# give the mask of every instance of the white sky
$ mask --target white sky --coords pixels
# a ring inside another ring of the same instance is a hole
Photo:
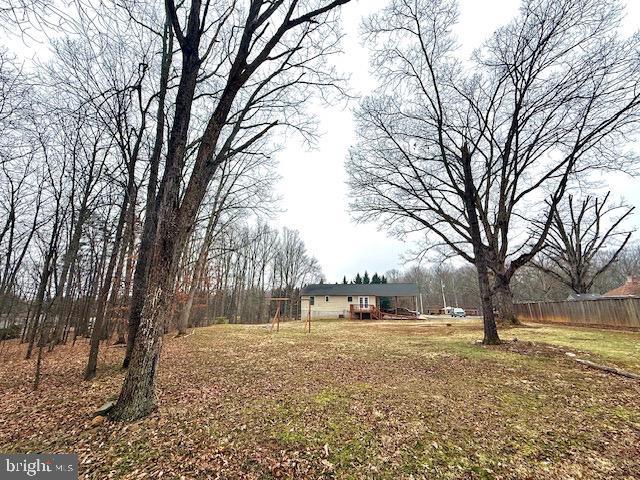
[[[278,187],[286,211],[276,219],[278,223],[299,230],[309,252],[318,259],[329,282],[340,282],[344,274],[351,279],[357,271],[384,272],[393,268],[401,269],[404,263],[403,258],[411,247],[410,243],[390,238],[385,231],[378,231],[374,224],[357,225],[351,221],[348,211],[348,201],[344,164],[349,146],[355,141],[351,109],[327,108],[318,107],[315,112],[320,122],[321,137],[315,150],[309,151],[294,140],[278,155],[281,181]],[[338,67],[351,74],[351,87],[355,93],[366,94],[376,85],[369,73],[367,50],[359,42],[359,26],[362,18],[385,4],[387,0],[355,0],[343,8],[344,29],[346,36],[343,46],[344,53],[336,61]],[[519,0],[459,0],[460,16],[457,33],[462,52],[466,56],[498,27],[509,21],[517,13]],[[640,211],[640,179],[612,175],[608,180],[613,194],[624,197]],[[640,27],[640,0],[628,0],[626,26],[629,32]]]

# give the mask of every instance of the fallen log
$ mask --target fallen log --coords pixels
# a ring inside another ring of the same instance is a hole
[[[593,362],[577,358],[576,357],[575,361],[581,364],[592,368],[619,375],[625,377],[637,380],[640,380],[640,375],[635,373],[630,372],[613,367],[597,364]]]

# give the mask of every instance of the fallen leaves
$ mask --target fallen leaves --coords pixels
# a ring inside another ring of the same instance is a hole
[[[283,323],[280,333],[271,335],[261,327],[221,325],[199,330],[197,335],[166,340],[158,378],[159,409],[146,419],[130,424],[109,422],[96,415],[96,408],[117,396],[122,380],[121,349],[107,349],[97,377],[91,384],[80,380],[88,345],[62,346],[46,357],[45,375],[40,392],[30,391],[33,363],[22,360],[18,346],[10,343],[0,365],[0,451],[78,452],[83,479],[180,478],[184,479],[341,478],[541,478],[633,478],[640,469],[640,387],[623,379],[585,370],[564,353],[569,351],[590,354],[582,336],[580,349],[551,344],[550,331],[517,331],[534,339],[487,349],[473,345],[472,339],[480,335],[480,325],[462,324],[453,329],[420,323],[316,322],[312,335],[305,335],[298,323]],[[590,331],[600,349],[610,336]]]
[[[101,425],[106,422],[106,418],[105,416],[97,415],[97,416],[93,418],[91,422],[91,426],[96,427],[100,426]]]

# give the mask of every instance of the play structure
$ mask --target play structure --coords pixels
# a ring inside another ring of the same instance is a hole
[[[280,323],[282,307],[283,303],[291,299],[287,297],[274,297],[270,299],[271,302],[276,301],[277,305],[276,311],[272,319],[270,327],[270,332],[273,331],[274,325],[276,328],[276,332],[278,332]]]
[[[304,327],[306,332],[309,333],[311,332],[311,306],[309,303],[307,315],[305,319],[305,322]]]
[[[283,309],[283,302],[291,301],[289,297],[274,297],[269,299],[272,302],[277,302],[277,305],[275,313],[271,321],[269,331],[272,332],[275,326],[276,332],[279,332],[279,328],[281,316],[281,313]],[[304,324],[304,328],[307,333],[311,333],[311,309],[309,305],[309,309],[306,316]]]

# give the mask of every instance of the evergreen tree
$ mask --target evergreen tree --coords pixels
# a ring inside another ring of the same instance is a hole
[[[379,276],[376,271],[376,273],[374,273],[371,279],[371,284],[380,284],[381,282],[381,280]]]
[[[363,278],[363,284],[369,284],[370,282],[370,278],[367,271],[365,271]]]
[[[341,283],[345,284],[348,284],[346,277],[346,276],[343,277],[343,282]]]
[[[354,281],[355,284],[362,284],[363,282],[363,281],[359,273],[357,273],[357,274]]]
[[[384,274],[381,278],[381,283],[383,284],[387,284],[387,279],[385,275]]]

